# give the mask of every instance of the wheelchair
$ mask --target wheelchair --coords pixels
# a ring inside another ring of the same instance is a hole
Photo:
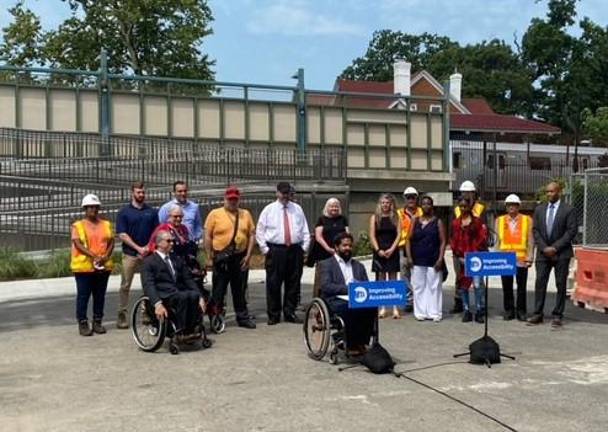
[[[155,352],[162,346],[166,338],[169,338],[169,350],[171,354],[175,355],[180,352],[180,347],[176,340],[175,327],[173,323],[170,319],[158,319],[154,312],[154,307],[147,296],[143,295],[137,300],[132,309],[130,318],[131,324],[132,335],[136,344],[140,350],[147,352]],[[196,328],[200,334],[201,347],[205,349],[211,347],[212,341],[207,337],[203,323],[203,315],[201,314],[199,323]],[[198,340],[191,340],[195,344]]]
[[[186,264],[190,269],[194,280],[197,284],[201,292],[201,294],[207,303],[206,315],[208,316],[210,329],[213,333],[218,334],[223,333],[226,327],[225,314],[225,309],[220,305],[218,305],[210,299],[210,293],[205,287],[207,273],[205,269],[202,268],[196,257],[195,253],[188,253],[185,260]]]
[[[329,362],[332,364],[338,364],[341,359],[350,360],[350,356],[345,348],[347,345],[344,321],[337,314],[331,313],[327,304],[321,297],[314,297],[305,312],[303,328],[305,345],[307,349],[308,355],[313,360],[320,361],[324,359],[329,351]]]

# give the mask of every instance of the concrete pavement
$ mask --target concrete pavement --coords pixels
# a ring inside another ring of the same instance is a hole
[[[12,431],[274,431],[357,431],[362,430],[423,431],[605,431],[608,418],[605,404],[608,399],[608,316],[567,305],[565,328],[555,332],[547,324],[532,328],[516,321],[505,322],[500,319],[501,292],[493,281],[490,291],[490,333],[501,345],[502,350],[518,357],[489,369],[453,359],[452,354],[466,350],[468,343],[482,335],[483,325],[472,323],[462,324],[459,317],[446,314],[442,323],[416,322],[411,316],[381,321],[381,341],[398,360],[397,371],[408,371],[407,376],[458,399],[498,420],[501,424],[430,389],[407,379],[374,375],[359,367],[339,372],[335,366],[307,358],[303,344],[301,325],[285,324],[269,327],[265,324],[263,273],[253,272],[250,278],[250,304],[259,324],[257,330],[245,330],[230,324],[225,334],[214,336],[214,348],[171,356],[165,348],[153,354],[138,352],[128,331],[115,330],[114,323],[117,300],[117,278],[112,279],[106,307],[108,334],[86,338],[78,336],[74,318],[74,280],[0,283],[0,347],[0,430]],[[449,309],[453,292],[450,282],[444,290],[444,310]],[[303,301],[309,300],[311,285],[303,284]],[[549,294],[547,309],[553,305],[554,297]]]

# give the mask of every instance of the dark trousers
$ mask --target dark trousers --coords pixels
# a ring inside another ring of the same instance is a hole
[[[569,259],[563,260],[536,260],[535,304],[534,315],[543,315],[546,293],[551,270],[554,269],[557,292],[555,308],[553,309],[552,316],[556,318],[562,318],[565,307],[566,295],[567,278],[569,270]]]
[[[177,332],[182,332],[187,333],[192,332],[200,320],[201,314],[199,306],[200,293],[196,290],[182,290],[184,291],[179,291],[167,298],[163,299],[163,303],[170,309],[170,317],[175,326]]]
[[[297,307],[299,297],[300,281],[303,269],[303,251],[300,245],[292,245],[288,247],[280,245],[269,245],[270,249],[266,256],[265,264],[266,272],[266,283],[267,313],[269,319],[280,320],[281,309],[285,316],[292,315]],[[284,289],[283,302],[281,302],[281,287],[284,283]]]
[[[528,267],[517,267],[517,271],[515,277],[517,285],[517,303],[516,307],[517,312],[525,314],[527,309],[526,294],[527,296],[526,285],[527,287]],[[515,312],[513,286],[514,280],[514,276],[501,276],[502,283],[504,312],[508,313]]]
[[[331,311],[342,318],[345,325],[344,334],[347,348],[354,348],[363,345],[368,345],[373,334],[374,321],[378,312],[376,308],[350,309],[346,301],[336,298],[328,301],[328,305]]]
[[[93,320],[101,320],[104,314],[105,296],[110,272],[104,271],[102,272],[78,273],[74,274],[77,288],[76,309],[76,316],[79,321],[87,320],[87,313],[89,298],[93,296]]]
[[[238,321],[245,320],[249,317],[245,295],[245,282],[244,277],[247,275],[240,269],[241,261],[246,253],[238,253],[227,259],[222,263],[214,264],[212,283],[213,281],[212,298],[216,305],[224,307],[226,291],[230,283],[234,310]]]

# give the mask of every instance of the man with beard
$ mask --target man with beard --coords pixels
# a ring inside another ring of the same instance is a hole
[[[122,249],[123,253],[117,324],[117,328],[126,330],[129,326],[127,318],[127,310],[129,302],[129,293],[134,274],[140,270],[144,257],[149,254],[148,245],[151,236],[158,223],[158,217],[157,210],[145,204],[145,191],[143,182],[134,182],[131,187],[131,201],[118,212],[116,231],[122,243]]]
[[[368,281],[366,270],[362,264],[352,258],[353,237],[350,233],[344,232],[337,235],[334,240],[335,255],[320,262],[321,294],[331,311],[343,319],[345,326],[344,332],[347,344],[346,348],[352,355],[361,354],[365,352],[372,336],[375,316],[378,308],[349,309],[347,301],[337,297],[348,294],[348,283],[355,281]]]

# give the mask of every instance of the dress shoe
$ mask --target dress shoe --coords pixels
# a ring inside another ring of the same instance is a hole
[[[256,328],[256,324],[250,319],[244,319],[246,320],[242,320],[238,321],[238,326],[241,327],[249,329],[254,329]]]
[[[128,329],[129,325],[126,312],[122,311],[118,313],[118,314],[116,326],[118,329]]]
[[[467,310],[468,311],[464,311],[462,318],[462,322],[464,323],[473,321],[472,320],[472,314],[471,312]]]
[[[480,311],[477,311],[475,315],[475,322],[482,324],[485,322],[484,313]]]
[[[527,320],[527,325],[533,326],[531,325],[537,325],[543,323],[543,316],[541,315],[534,315]]]
[[[93,334],[93,330],[89,327],[88,320],[82,320],[78,322],[79,334],[82,336],[92,336]]]
[[[290,314],[285,315],[285,321],[288,322],[292,323],[301,324],[303,323],[303,320],[300,318],[294,313]]]
[[[278,324],[280,321],[280,319],[276,318],[268,318],[267,323],[267,325],[271,326],[274,325]]]
[[[410,304],[410,305],[405,306],[404,311],[404,312],[408,313],[412,313],[414,309],[413,310],[413,305]]]
[[[562,319],[560,318],[553,318],[553,319],[551,323],[551,327],[555,329],[558,328],[562,328],[563,326]]]
[[[102,321],[100,320],[94,320],[93,322],[92,331],[98,334],[104,334],[106,333],[106,329],[105,328],[102,324]]]
[[[517,313],[517,320],[523,322],[525,322],[527,320],[527,316],[526,312],[520,312],[522,311],[518,312]]]
[[[510,321],[514,319],[515,319],[515,312],[513,311],[508,311],[503,314],[503,320],[506,321]]]

